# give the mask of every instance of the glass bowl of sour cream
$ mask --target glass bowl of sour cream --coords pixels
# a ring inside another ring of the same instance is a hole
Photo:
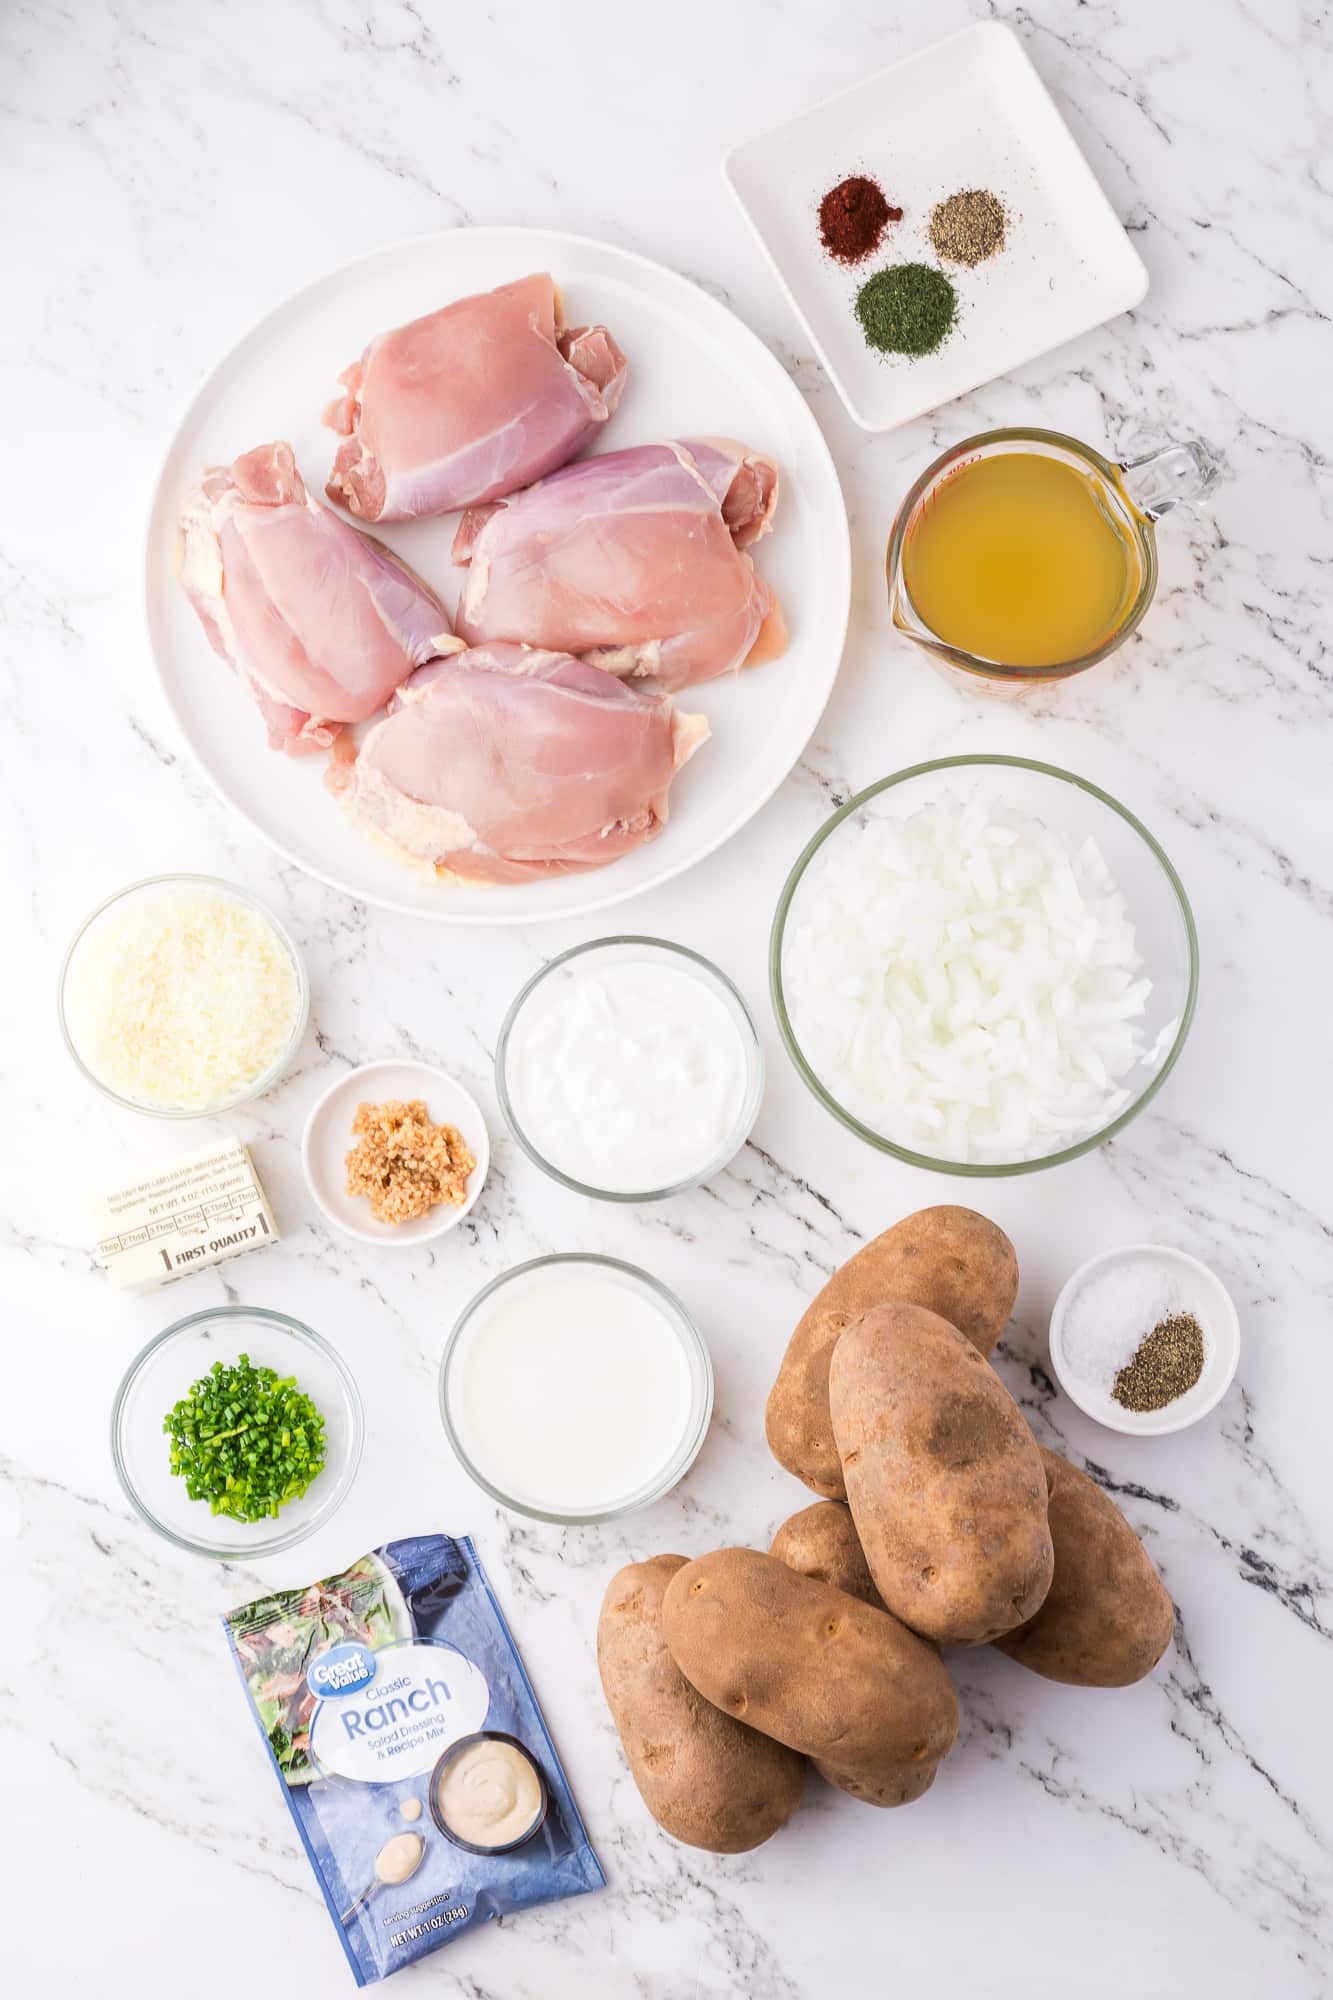
[[[765,1088],[763,1055],[754,1021],[738,990],[716,966],[688,948],[653,937],[619,935],[578,946],[549,961],[518,993],[503,1023],[496,1054],[496,1092],[506,1123],[523,1152],[549,1176],[577,1192],[602,1200],[631,1203],[663,1199],[701,1185],[724,1167],[748,1140]]]
[[[567,1525],[614,1519],[655,1503],[687,1473],[703,1444],[713,1408],[713,1372],[707,1346],[679,1300],[655,1278],[629,1263],[590,1253],[562,1253],[531,1260],[496,1277],[474,1297],[452,1329],[442,1359],[439,1386],[441,1417],[452,1449],[469,1478],[501,1505],[535,1519]]]

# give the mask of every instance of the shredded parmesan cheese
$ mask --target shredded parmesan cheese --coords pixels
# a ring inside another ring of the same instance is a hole
[[[300,982],[292,954],[263,912],[221,888],[199,882],[150,886],[117,901],[92,923],[75,950],[65,979],[65,1024],[78,1057],[102,1086],[122,1099],[154,1109],[202,1113],[239,1098],[275,1066],[290,1042],[301,1008]]]

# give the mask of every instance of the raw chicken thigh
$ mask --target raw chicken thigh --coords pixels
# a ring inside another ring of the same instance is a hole
[[[439,514],[505,495],[565,464],[614,413],[624,385],[626,359],[604,326],[564,329],[559,293],[550,274],[539,274],[460,301],[373,340],[358,361],[339,378],[346,392],[326,411],[325,422],[342,434],[327,493],[363,519],[392,521]]]
[[[327,778],[353,820],[403,860],[424,863],[454,875],[486,882],[518,882],[600,866],[655,837],[667,819],[667,794],[675,773],[709,735],[704,717],[677,714],[666,696],[625,684],[564,654],[498,643],[466,651],[422,668],[394,699],[389,716],[368,733],[355,760],[333,764]]]
[[[263,714],[271,747],[296,755],[328,747],[344,724],[367,719],[417,667],[462,644],[451,635],[447,614],[434,594],[391,552],[308,495],[288,443],[277,442],[249,451],[229,466],[208,468],[182,506],[178,524],[177,573],[214,647],[241,674]]]
[[[767,531],[777,502],[778,476],[774,461],[731,440],[705,439],[636,447],[584,460],[493,507],[469,510],[455,537],[454,560],[470,565],[455,621],[469,644],[499,638],[565,650],[620,676],[651,676],[671,691],[774,657],[785,648],[786,630],[772,594],[743,551]]]

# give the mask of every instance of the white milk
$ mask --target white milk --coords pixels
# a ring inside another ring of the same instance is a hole
[[[526,1272],[498,1289],[473,1313],[450,1361],[447,1390],[449,1416],[465,1454],[489,1485],[518,1503],[552,1514],[585,1515],[608,1511],[643,1489],[675,1457],[689,1429],[693,1399],[690,1361],[675,1321],[653,1292],[626,1274],[595,1265],[557,1264]]]

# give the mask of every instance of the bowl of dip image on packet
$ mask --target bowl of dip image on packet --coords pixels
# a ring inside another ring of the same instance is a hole
[[[437,1534],[385,1544],[331,1578],[265,1596],[226,1615],[223,1624],[253,1712],[358,1985],[386,1977],[482,1922],[603,1887],[605,1881],[507,1625],[470,1539]]]

